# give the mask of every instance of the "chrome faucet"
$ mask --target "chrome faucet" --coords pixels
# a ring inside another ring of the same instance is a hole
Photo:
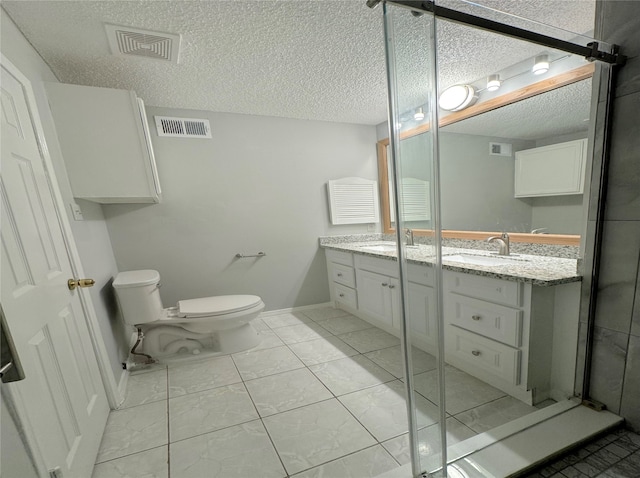
[[[487,242],[491,243],[496,242],[499,244],[499,250],[498,255],[510,255],[510,244],[509,235],[504,231],[501,236],[494,236],[487,238]]]
[[[411,246],[415,245],[414,244],[414,239],[413,230],[408,228],[408,229],[405,230],[405,241],[406,245]]]

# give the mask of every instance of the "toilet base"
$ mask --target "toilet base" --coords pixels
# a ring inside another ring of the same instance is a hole
[[[151,356],[156,360],[173,356],[196,356],[201,354],[212,355],[230,354],[251,349],[259,345],[261,339],[251,323],[246,323],[230,329],[215,331],[211,333],[198,333],[189,331],[177,325],[173,326],[144,324],[140,325],[144,334],[144,339],[138,351]]]

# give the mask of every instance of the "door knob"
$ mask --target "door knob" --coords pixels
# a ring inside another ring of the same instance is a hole
[[[69,279],[67,284],[68,284],[69,291],[70,290],[75,290],[77,286],[78,287],[92,287],[95,283],[96,282],[92,279]]]

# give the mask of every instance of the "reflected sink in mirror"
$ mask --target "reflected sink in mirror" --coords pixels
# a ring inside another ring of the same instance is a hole
[[[457,255],[443,256],[443,262],[453,262],[471,264],[485,266],[493,266],[510,265],[525,262],[523,259],[517,259],[504,256],[486,256],[467,254],[455,254]]]

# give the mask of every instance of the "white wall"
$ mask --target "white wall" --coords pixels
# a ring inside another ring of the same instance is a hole
[[[85,274],[97,282],[90,291],[112,368],[117,381],[122,372],[120,363],[127,357],[128,338],[124,335],[124,326],[121,320],[110,283],[117,272],[115,261],[101,208],[98,204],[80,202],[85,218],[83,222],[73,221],[68,205],[74,200],[72,194],[43,85],[42,82],[58,82],[54,74],[13,23],[4,10],[0,10],[1,24],[1,52],[31,81],[42,123],[48,148],[52,159],[55,173],[69,215],[74,238],[81,258]]]
[[[175,305],[178,300],[213,295],[247,293],[261,296],[270,310],[320,303],[330,300],[324,255],[318,246],[318,236],[367,232],[367,225],[330,226],[325,183],[330,179],[352,176],[377,179],[375,127],[269,117],[147,107],[151,129],[155,129],[153,115],[161,115],[210,119],[214,139],[189,139],[160,137],[152,130],[152,137],[163,193],[163,203],[155,205],[107,205],[103,207],[119,270],[157,269],[162,277],[162,298],[165,306]],[[259,259],[235,259],[235,253],[251,254],[262,250],[268,255]]]
[[[532,142],[510,139],[441,132],[439,145],[441,157],[440,164],[442,187],[442,223],[444,229],[519,232],[529,232],[531,223],[531,207],[525,202],[514,198],[514,156],[489,155],[489,142],[511,143],[514,152],[532,146]]]
[[[530,202],[532,206],[532,229],[546,228],[546,233],[555,234],[575,234],[579,235],[584,233],[583,214],[583,195],[569,195],[565,196],[558,196],[531,198]]]

